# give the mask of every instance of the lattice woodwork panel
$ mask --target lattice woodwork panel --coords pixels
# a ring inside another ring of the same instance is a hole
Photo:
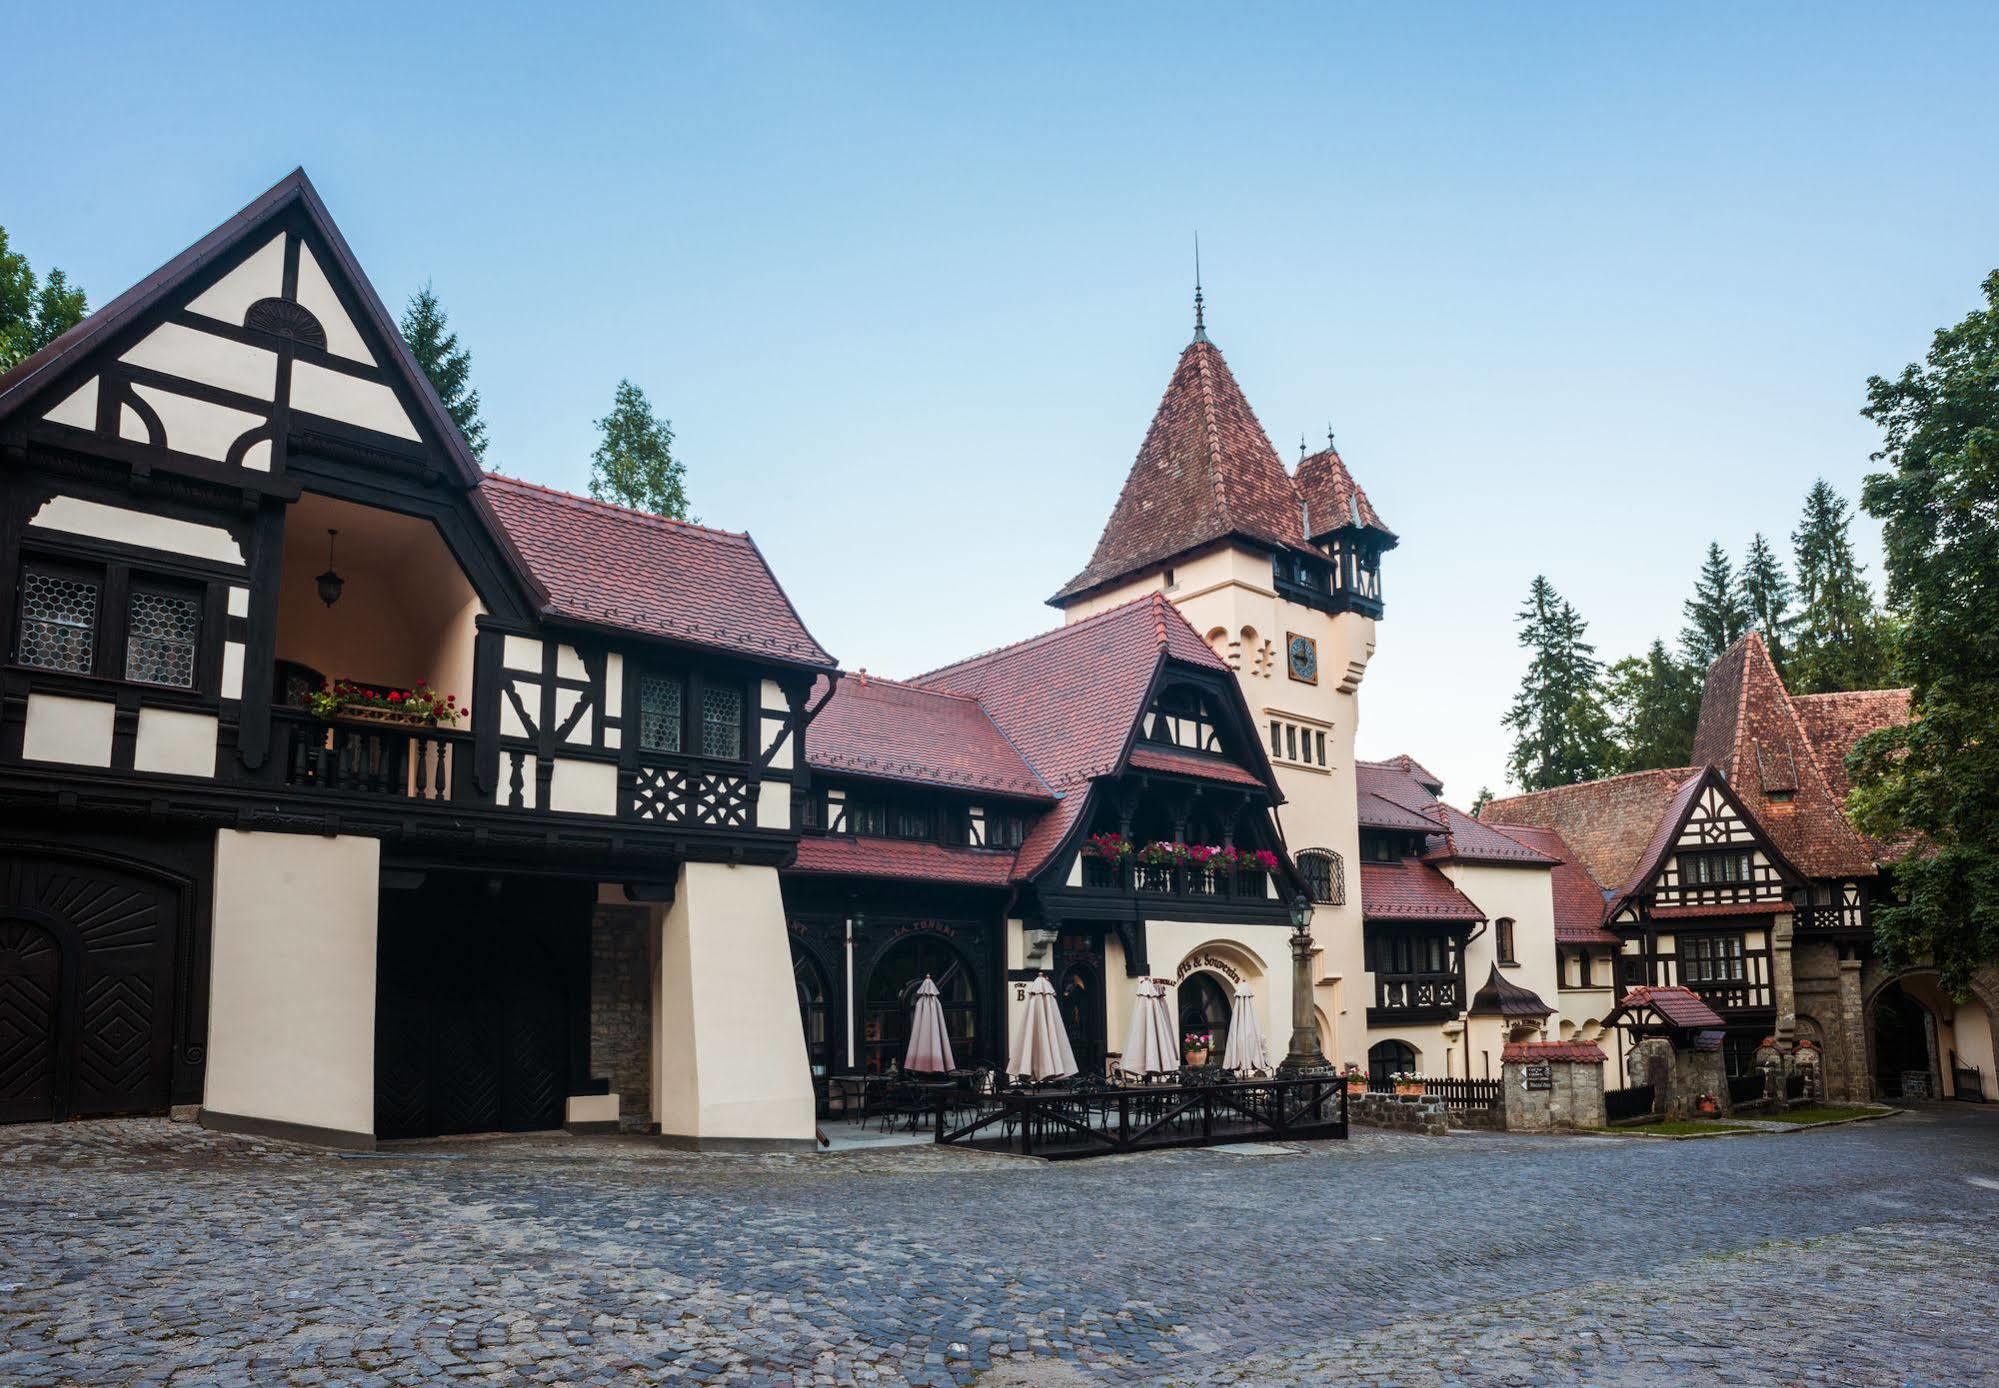
[[[752,785],[744,776],[680,768],[644,767],[638,771],[628,815],[645,822],[723,827],[748,827],[752,821]]]

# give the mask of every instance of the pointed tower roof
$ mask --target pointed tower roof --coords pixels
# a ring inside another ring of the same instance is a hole
[[[1296,486],[1304,506],[1304,527],[1309,538],[1316,541],[1338,530],[1349,528],[1370,528],[1393,540],[1394,536],[1373,508],[1365,492],[1355,481],[1329,438],[1328,448],[1300,459],[1296,473]]]
[[[1183,352],[1089,564],[1050,601],[1057,606],[1108,583],[1213,542],[1235,535],[1275,549],[1306,544],[1299,494],[1219,350],[1199,328]]]
[[[1708,669],[1693,748],[1695,762],[1715,764],[1787,857],[1812,877],[1871,876],[1876,870],[1874,850],[1848,823],[1761,634],[1753,631],[1736,642]]]
[[[1492,967],[1488,979],[1475,994],[1467,1010],[1470,1016],[1497,1016],[1507,1018],[1545,1020],[1555,1012],[1535,991],[1514,983],[1503,976],[1496,962]]]

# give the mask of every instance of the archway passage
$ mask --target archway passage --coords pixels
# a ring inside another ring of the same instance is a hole
[[[1215,975],[1203,970],[1195,970],[1179,983],[1177,997],[1182,1038],[1195,1033],[1207,1033],[1210,1038],[1209,1065],[1219,1065],[1226,1051],[1228,1033],[1232,1018],[1232,1000]]]
[[[0,855],[0,1121],[29,1121],[163,1111],[169,1103],[172,1064],[174,955],[185,901],[179,885],[109,864],[27,850]]]
[[[1076,961],[1063,968],[1056,987],[1060,1012],[1080,1075],[1102,1074],[1105,1055],[1105,1012],[1102,972],[1093,962]]]
[[[794,980],[809,1063],[817,1073],[829,1073],[833,1062],[833,1028],[829,1010],[832,992],[824,971],[812,955],[794,945]]]
[[[899,1067],[906,1051],[914,996],[924,977],[930,977],[938,989],[954,1060],[961,1066],[971,1065],[981,1052],[977,985],[968,960],[952,942],[936,934],[915,933],[890,946],[873,965],[865,990],[863,1065],[868,1073],[885,1073],[892,1063]]]
[[[1874,1034],[1874,1075],[1876,1094],[1882,1098],[1931,1099],[1939,1096],[1936,1062],[1935,1019],[1928,1009],[1904,989],[1900,981],[1889,984],[1877,995],[1870,1018]]]
[[[1393,1075],[1400,1073],[1412,1074],[1416,1072],[1416,1051],[1406,1043],[1392,1040],[1376,1043],[1368,1052],[1369,1089],[1386,1090],[1391,1087]]]

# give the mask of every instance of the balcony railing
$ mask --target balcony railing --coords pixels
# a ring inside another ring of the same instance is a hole
[[[1367,1012],[1369,1022],[1406,1022],[1453,1017],[1464,1007],[1464,981],[1460,972],[1406,974],[1380,973],[1375,974],[1376,1000]]]
[[[471,798],[472,734],[438,727],[350,722],[327,722],[287,708],[272,714],[285,785],[429,801]]]
[[[1156,865],[1115,862],[1087,855],[1082,858],[1082,884],[1086,889],[1183,897],[1210,897],[1237,900],[1269,900],[1269,873],[1259,869],[1198,868],[1188,865]]]

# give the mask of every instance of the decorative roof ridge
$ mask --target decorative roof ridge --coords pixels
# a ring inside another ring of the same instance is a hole
[[[913,683],[909,680],[875,674],[863,668],[843,673],[841,684],[847,687],[870,688],[880,686],[930,697],[954,700],[975,705],[980,702],[976,695],[960,691],[932,688]]]
[[[539,493],[562,503],[574,505],[580,509],[604,511],[640,522],[706,537],[754,546],[754,542],[748,531],[737,531],[664,516],[505,474],[488,473],[478,485],[500,484],[503,489],[512,488]]]
[[[1912,696],[1914,688],[1907,686],[1857,690],[1835,691],[1801,694],[1790,693],[1787,688],[1787,694],[1794,704],[1803,701],[1821,702],[1848,701],[1866,698],[1889,696]]]
[[[1629,772],[1530,791],[1523,791],[1513,795],[1493,798],[1489,805],[1504,805],[1543,796],[1562,794],[1582,787],[1598,786],[1650,777],[1674,777],[1676,786],[1705,769],[1701,765],[1665,768],[1653,768]]]
[[[908,681],[919,685],[949,673],[990,661],[998,657],[1062,637],[1128,612],[1137,605],[1152,601],[1164,601],[1160,594],[1149,592],[1093,614],[1076,622],[1061,624],[1017,641],[996,646],[910,677]]]

